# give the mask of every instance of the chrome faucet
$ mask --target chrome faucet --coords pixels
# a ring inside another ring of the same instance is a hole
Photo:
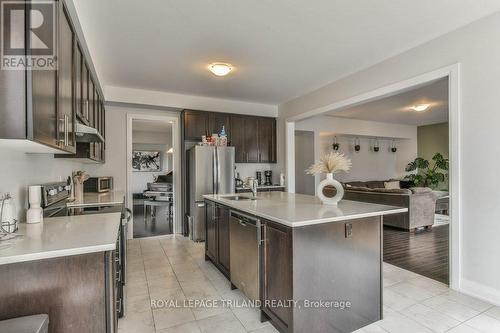
[[[255,196],[256,198],[257,194],[258,181],[255,179],[250,182],[250,187],[254,198]]]

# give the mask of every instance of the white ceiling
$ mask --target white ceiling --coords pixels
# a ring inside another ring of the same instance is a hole
[[[132,127],[132,131],[146,132],[165,133],[165,136],[171,135],[172,131],[172,124],[166,122],[147,120],[133,120]]]
[[[150,0],[146,1],[128,0],[73,0],[102,86],[109,85],[275,104],[283,102],[374,64],[494,12],[500,10],[499,0],[354,0],[263,0],[253,1],[231,0]],[[235,72],[224,78],[215,77],[206,70],[208,63],[215,61],[229,62],[236,66]]]
[[[448,79],[444,78],[428,84],[404,92],[352,107],[327,113],[326,115],[337,117],[399,124],[419,126],[439,123],[448,122]],[[430,104],[430,106],[425,112],[416,112],[410,108],[419,104]]]

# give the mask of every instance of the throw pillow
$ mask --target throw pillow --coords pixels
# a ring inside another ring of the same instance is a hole
[[[384,188],[387,189],[400,189],[400,182],[398,181],[386,181],[388,182],[384,182]]]

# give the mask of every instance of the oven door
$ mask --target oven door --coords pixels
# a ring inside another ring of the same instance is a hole
[[[43,209],[43,216],[44,218],[55,217],[68,216],[68,209],[66,205],[66,201],[63,200],[61,203],[55,204],[51,206],[47,207]]]

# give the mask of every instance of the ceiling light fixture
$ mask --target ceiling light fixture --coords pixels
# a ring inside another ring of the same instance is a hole
[[[211,63],[208,68],[214,75],[219,76],[225,76],[230,73],[233,69],[232,65],[227,63]]]
[[[414,110],[414,111],[421,112],[426,111],[430,106],[430,104],[417,104],[419,105],[415,105],[410,108]]]

